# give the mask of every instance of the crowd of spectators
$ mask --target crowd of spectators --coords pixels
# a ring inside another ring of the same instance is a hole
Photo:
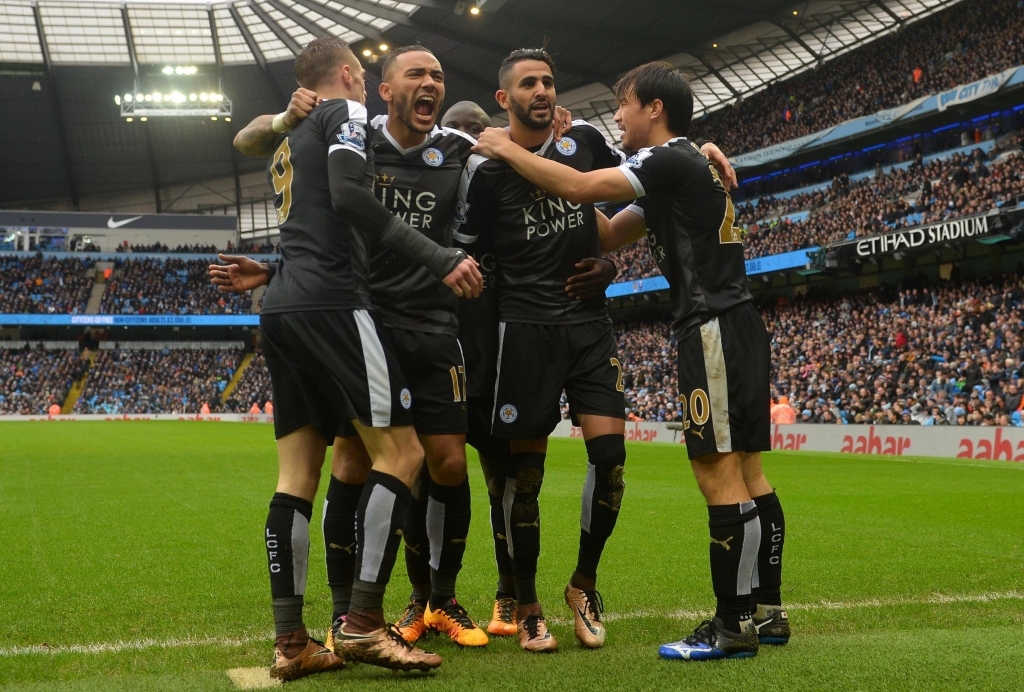
[[[133,245],[118,245],[115,251],[121,253],[165,253],[188,254],[216,254],[220,252],[233,253],[235,250],[233,243],[229,240],[225,249],[221,249],[212,244],[206,244],[180,245],[176,246],[172,249],[167,245],[159,242],[148,245],[143,244]]]
[[[920,277],[901,287],[889,287],[844,297],[780,299],[762,307],[762,314],[772,339],[772,388],[775,401],[794,410],[788,417],[779,411],[777,420],[811,423],[1021,426],[1024,388],[1024,267],[1016,273],[981,280],[956,278],[932,287]],[[678,399],[676,346],[667,321],[649,320],[623,323],[616,326],[629,420],[675,421],[682,413]]]
[[[0,295],[4,296],[0,304],[0,313],[21,314],[74,314],[84,312],[94,280],[88,270],[93,265],[90,261],[77,258],[58,259],[39,255],[32,256],[0,256]]]
[[[783,300],[763,310],[764,319],[773,337],[773,381],[777,396],[787,396],[799,422],[894,423],[932,425],[1021,425],[1021,378],[1024,353],[1024,279],[1019,273],[983,279],[956,279],[935,287],[922,280],[901,287],[827,300],[803,298],[792,302]]]
[[[197,414],[204,411],[204,404],[211,413],[222,411],[221,394],[232,377],[243,355],[239,350],[117,350],[102,350],[91,367],[85,387],[74,408],[75,413],[121,414],[126,413],[144,414],[164,413]]]
[[[1020,154],[1021,138],[1017,134],[1000,143],[1000,148],[986,155],[980,148],[966,154],[958,153],[925,164],[920,156],[905,168],[880,169],[872,176],[853,183],[845,174],[836,177],[829,187],[783,199],[768,196],[760,199],[757,205],[741,204],[736,209],[736,224],[744,230],[745,257],[750,259],[877,234],[892,230],[980,213],[996,208],[1013,208],[1024,195],[1024,155]],[[645,243],[638,243],[610,254],[620,270],[618,281],[628,281],[651,277],[660,273]],[[798,211],[808,211],[808,216],[801,220],[785,217]]]
[[[102,298],[100,312],[106,314],[247,314],[251,312],[251,296],[247,294],[236,294],[220,292],[209,283],[208,260],[159,259],[148,258],[144,259],[118,259],[113,273]]]
[[[269,241],[261,242],[243,241],[241,245],[241,251],[248,254],[278,254],[278,247]]]
[[[79,352],[73,349],[46,350],[41,348],[0,349],[0,415],[46,415],[52,406],[62,406],[74,382],[81,378],[88,366],[88,354],[83,358]]]
[[[830,188],[807,195],[785,207],[787,212],[793,212],[793,205],[816,201],[820,206],[810,209],[809,217],[799,222],[786,218],[746,223],[745,251],[748,259],[877,234],[896,229],[981,213],[996,208],[1009,208],[1017,205],[1019,197],[1024,196],[1024,157],[1017,155],[993,163],[994,157],[977,148],[969,154],[955,153],[949,157],[924,164],[920,156],[906,168],[879,169],[875,175],[851,184],[844,176],[836,179]],[[744,207],[744,218],[753,215]]]
[[[694,123],[692,135],[727,144],[727,151],[733,154],[748,152],[815,132],[846,120],[905,104],[921,96],[939,92],[1024,63],[1024,3],[1019,0],[977,0],[961,3],[871,43],[869,47],[853,51],[788,80],[777,83],[739,103],[706,115]]]
[[[230,412],[243,413],[252,412],[254,404],[261,412],[265,412],[266,403],[272,401],[272,394],[270,378],[265,359],[261,351],[258,347],[250,364],[242,374],[238,383],[225,404],[225,410]]]

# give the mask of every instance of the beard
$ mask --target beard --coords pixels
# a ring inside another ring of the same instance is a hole
[[[415,105],[415,101],[412,96],[396,94],[394,99],[396,112],[399,119],[403,124],[412,131],[427,135],[433,128],[436,123],[436,115],[440,110],[441,103],[437,101],[434,111],[435,117],[429,127],[415,121],[412,116]]]
[[[547,115],[538,117],[533,115],[532,111],[529,107],[525,107],[513,98],[509,100],[511,106],[512,112],[519,121],[531,129],[539,131],[550,128],[554,113],[554,105],[549,103],[550,107]]]

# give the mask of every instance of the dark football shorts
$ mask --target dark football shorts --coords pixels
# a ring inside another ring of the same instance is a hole
[[[501,322],[499,329],[498,381],[492,416],[492,433],[508,439],[538,439],[548,437],[561,418],[559,403],[563,389],[569,401],[570,414],[574,417],[584,414],[624,418],[625,402],[622,381],[622,369],[611,322],[598,320],[581,324],[549,325]]]
[[[506,460],[510,453],[510,444],[508,438],[494,436],[491,431],[491,423],[494,404],[493,396],[470,396],[467,403],[468,407],[468,422],[467,443],[475,449],[480,455],[493,461]]]
[[[372,312],[364,310],[310,311],[261,315],[261,345],[270,375],[273,393],[275,434],[278,439],[307,425],[316,426],[331,445],[340,423],[355,419],[367,427],[380,427],[412,425],[411,397],[388,336]]]
[[[462,350],[457,338],[453,336],[393,328],[385,328],[411,393],[412,422],[418,434],[429,435],[463,434],[467,432],[466,375]],[[338,435],[345,438],[356,435],[354,427],[346,420],[339,426]]]
[[[762,319],[753,304],[749,302],[733,308],[704,324],[678,343],[678,372],[680,401],[683,405],[682,423],[690,459],[709,454],[732,452],[757,452],[770,450],[770,341]]]

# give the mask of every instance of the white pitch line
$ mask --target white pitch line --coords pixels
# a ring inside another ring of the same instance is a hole
[[[235,686],[241,689],[266,689],[282,685],[281,680],[270,677],[268,667],[250,667],[248,668],[236,668],[227,670],[227,675]]]
[[[826,601],[785,604],[786,611],[837,610],[850,610],[863,608],[888,607],[903,605],[936,605],[956,603],[984,603],[1002,600],[1024,600],[1024,591],[1008,591],[977,594],[936,594],[926,597],[910,598],[904,597],[862,600],[858,601]],[[659,617],[684,620],[706,619],[713,615],[712,610],[680,610],[667,612],[653,609],[646,609],[621,613],[609,612],[601,618],[606,621],[612,621]],[[551,623],[563,625],[573,623],[570,619],[557,616],[548,619]]]
[[[0,648],[0,657],[8,657],[28,655],[51,655],[80,653],[95,654],[202,646],[237,646],[257,642],[270,642],[273,638],[273,633],[269,631],[264,634],[239,637],[175,638],[161,640],[149,639],[92,644],[83,644],[58,646],[34,645]],[[938,593],[924,597],[875,598],[856,601],[825,601],[785,604],[786,610],[799,611],[828,610],[852,610],[864,608],[889,607],[905,605],[939,605],[959,603],[986,603],[1004,600],[1024,600],[1024,591],[1013,590],[975,594],[944,594]],[[619,621],[654,617],[691,620],[705,618],[711,615],[713,611],[693,610],[681,610],[671,611],[644,609],[621,613],[609,612],[602,618],[607,621]],[[570,619],[559,617],[553,617],[548,620],[554,624],[572,624]]]

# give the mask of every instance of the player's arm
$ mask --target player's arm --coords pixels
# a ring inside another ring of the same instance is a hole
[[[390,212],[363,184],[366,163],[365,154],[349,146],[336,144],[331,146],[328,161],[329,184],[334,209],[380,240],[388,248],[425,267],[461,297],[478,297],[483,288],[483,280],[476,263],[464,250],[440,246]]]
[[[637,194],[631,182],[618,168],[607,168],[584,173],[569,167],[533,154],[512,142],[507,131],[497,128],[487,128],[472,151],[488,157],[503,159],[521,175],[540,188],[575,204],[609,201],[623,201],[636,198]]]
[[[646,227],[643,209],[634,203],[619,212],[605,225],[600,227],[600,246],[602,252],[610,252],[638,241],[646,235]]]
[[[232,145],[242,153],[254,156],[269,156],[273,154],[279,137],[295,129],[309,114],[318,102],[317,93],[299,87],[294,93],[286,111],[277,115],[261,115],[236,134]]]

